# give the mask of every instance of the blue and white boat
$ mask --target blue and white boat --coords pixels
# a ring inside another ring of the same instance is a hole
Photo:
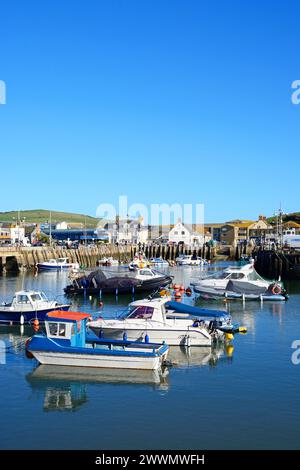
[[[39,363],[44,364],[60,366],[72,366],[110,368],[133,369],[156,370],[160,368],[167,356],[169,348],[166,344],[155,344],[147,342],[133,342],[125,339],[121,340],[107,340],[96,337],[94,334],[87,336],[87,321],[91,316],[85,313],[56,311],[48,314],[45,323],[46,331],[46,335],[40,334],[36,334],[27,344],[27,351],[37,359]]]
[[[34,320],[37,319],[42,322],[44,321],[47,313],[56,310],[68,311],[70,307],[70,304],[61,304],[54,300],[48,300],[43,291],[25,290],[16,292],[11,302],[3,302],[0,306],[0,323],[9,324],[23,324],[30,323]]]
[[[59,258],[57,259],[49,259],[48,261],[37,263],[36,266],[39,271],[42,270],[54,270],[58,271],[60,270],[69,269],[78,270],[79,268],[79,264],[77,263],[70,263],[68,258]]]
[[[156,267],[165,268],[169,267],[169,263],[167,261],[160,257],[156,258],[152,258],[150,259],[150,263],[151,265]]]

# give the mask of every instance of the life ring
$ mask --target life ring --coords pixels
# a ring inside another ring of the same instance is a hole
[[[281,288],[278,284],[274,284],[272,288],[272,294],[276,295],[280,295],[282,293],[282,289]]]

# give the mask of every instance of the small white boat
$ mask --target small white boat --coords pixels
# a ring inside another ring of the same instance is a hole
[[[202,266],[208,263],[207,262],[207,261],[200,257],[193,257],[193,255],[180,255],[180,256],[176,258],[176,263],[181,266],[187,265],[192,266]]]
[[[225,290],[229,281],[239,281],[240,286],[244,282],[248,284],[256,287],[268,289],[270,285],[275,283],[282,287],[283,287],[281,282],[272,280],[265,279],[258,274],[255,269],[253,263],[250,263],[239,266],[231,266],[222,271],[218,271],[205,277],[204,279],[200,279],[196,281],[191,283],[194,287],[195,292],[200,292],[204,288],[209,288]]]
[[[167,261],[160,257],[156,258],[151,258],[150,260],[150,264],[153,266],[158,267],[165,268],[169,267],[169,263]]]
[[[88,323],[89,327],[99,336],[118,339],[122,338],[125,332],[129,340],[142,340],[148,335],[152,342],[165,342],[170,345],[197,346],[211,346],[214,335],[209,330],[209,326],[203,321],[198,321],[195,316],[177,314],[174,309],[174,305],[165,306],[170,301],[170,297],[147,299],[137,301],[130,303],[128,309],[120,314],[117,318],[99,318]],[[225,312],[219,312],[220,317]]]
[[[57,259],[49,259],[48,261],[42,262],[36,264],[38,270],[61,270],[68,269],[79,270],[79,264],[77,263],[70,263],[68,258],[59,258]]]
[[[119,261],[114,259],[113,257],[104,257],[98,261],[98,265],[101,266],[117,266],[119,265]]]
[[[145,342],[135,342],[124,340],[114,340],[99,339],[95,335],[87,336],[86,325],[88,319],[91,315],[77,312],[65,312],[58,311],[49,313],[45,321],[46,335],[38,334],[34,335],[29,341],[26,346],[28,353],[32,354],[41,364],[61,366],[93,367],[108,368],[133,369],[155,370],[160,368],[167,356],[169,348],[166,344],[156,344],[147,342],[147,337]]]

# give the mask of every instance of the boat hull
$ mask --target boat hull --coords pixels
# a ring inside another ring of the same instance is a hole
[[[159,280],[154,280],[144,281],[134,286],[124,287],[95,287],[97,288],[89,287],[77,287],[73,285],[67,286],[64,290],[66,294],[70,295],[74,294],[81,295],[94,295],[105,294],[116,294],[114,295],[122,294],[126,294],[151,291],[168,286],[172,282],[172,278],[168,276],[162,278]]]
[[[146,357],[129,357],[111,356],[99,354],[95,355],[79,354],[45,351],[31,351],[29,350],[38,361],[41,364],[49,365],[66,366],[86,367],[95,368],[107,368],[130,369],[157,370],[161,366],[164,356]]]
[[[40,322],[44,322],[47,314],[52,311],[60,310],[64,311],[68,311],[70,307],[70,304],[58,306],[41,310],[25,311],[14,311],[10,310],[2,311],[0,309],[0,324],[21,324],[21,317],[23,315],[24,323],[31,323],[34,319],[38,319]]]
[[[147,333],[151,342],[156,343],[160,343],[164,342],[170,346],[212,346],[212,337],[206,335],[206,330],[203,331],[201,328],[179,329],[147,329],[149,330],[142,329],[122,328],[124,327],[117,328],[101,326],[97,327],[90,326],[91,330],[98,336],[102,335],[106,339],[115,339],[122,340],[125,331],[126,333],[128,341],[144,341]]]
[[[54,271],[69,270],[73,268],[75,266],[71,264],[67,265],[56,266],[46,265],[38,263],[37,264],[37,269],[40,271],[46,270],[50,271]]]

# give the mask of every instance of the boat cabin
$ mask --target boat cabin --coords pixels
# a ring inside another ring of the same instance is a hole
[[[142,279],[146,280],[150,279],[155,278],[157,277],[157,273],[156,273],[150,268],[148,268],[144,267],[146,268],[141,268],[136,270],[136,276],[138,279]]]
[[[54,311],[47,314],[45,322],[46,332],[47,338],[54,340],[61,345],[63,344],[75,347],[84,347],[86,342],[86,325],[87,319],[91,318],[91,315],[77,312]]]
[[[31,305],[37,303],[44,302],[48,302],[48,300],[44,292],[40,291],[26,291],[22,290],[24,291],[17,291],[15,295],[12,302],[13,305]]]

